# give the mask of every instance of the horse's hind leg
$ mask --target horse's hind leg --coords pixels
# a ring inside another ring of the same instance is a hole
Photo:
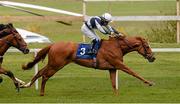
[[[39,78],[43,75],[44,70],[48,69],[47,68],[47,66],[45,66],[45,67],[38,71],[38,73],[34,76],[30,82],[25,85],[22,85],[21,88],[24,88],[31,87],[32,84]]]
[[[43,72],[42,79],[41,87],[40,96],[44,96],[45,86],[48,79],[55,74],[58,70],[57,68],[49,68],[44,74]],[[57,69],[57,70],[56,71],[56,69]]]
[[[8,71],[2,68],[0,68],[0,74],[2,74],[6,75],[12,79],[17,90],[19,93],[19,83],[14,76],[14,74],[10,71]]]
[[[61,69],[70,62],[63,60],[58,62],[60,63],[52,66],[49,65],[47,69],[44,70],[42,77],[41,89],[40,94],[42,96],[44,96],[45,88],[46,83],[49,78],[54,75],[57,71]]]

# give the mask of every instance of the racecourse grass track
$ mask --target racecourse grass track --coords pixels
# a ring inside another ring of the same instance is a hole
[[[118,97],[113,94],[108,71],[99,70],[82,67],[74,64],[70,64],[65,67],[59,71],[51,78],[47,82],[46,89],[44,97],[39,96],[39,90],[35,90],[34,85],[30,88],[25,89],[21,89],[20,93],[17,93],[12,82],[8,77],[1,75],[4,79],[0,86],[0,102],[3,103],[34,103],[32,102],[41,103],[57,103],[55,102],[64,103],[112,103],[114,102],[119,103],[121,102],[128,103],[132,102],[137,103],[175,103],[180,102],[180,66],[180,53],[155,53],[156,59],[154,63],[149,63],[141,56],[135,52],[133,52],[124,57],[125,64],[131,68],[145,78],[155,83],[155,85],[150,87],[144,84],[136,78],[132,77],[121,71],[119,71],[119,93]],[[102,2],[94,3],[88,3],[87,5],[88,15],[99,15],[106,11],[110,11],[114,15],[171,15],[175,13],[175,1],[162,1],[156,2],[157,3],[151,2],[126,2],[110,3],[110,6],[107,2],[101,3]],[[32,22],[30,20],[25,22],[18,21],[14,22],[14,27],[22,28],[43,34],[49,38],[53,42],[63,41],[67,41],[82,42],[82,34],[80,30],[81,24],[82,26],[82,21],[72,21],[73,25],[71,26],[67,26],[50,21],[42,21]],[[28,71],[24,71],[20,68],[22,64],[32,60],[33,54],[25,55],[21,53],[5,53],[3,67],[8,69],[12,71],[17,77],[27,82],[33,77],[34,73],[34,69]],[[82,1],[78,0],[12,0],[15,1],[36,4],[67,10],[80,13],[82,12]],[[161,26],[161,22],[115,22],[115,27],[119,28],[123,31],[128,35],[136,35],[146,37],[146,31],[153,26]],[[7,16],[7,20],[0,20],[1,23],[6,23],[9,21],[8,17],[13,16],[33,16],[26,13],[19,12],[8,8],[0,7],[0,16]],[[180,45],[175,43],[171,44],[167,43],[151,43],[151,47],[174,47],[172,48],[180,47]],[[37,44],[29,44],[29,48],[41,48],[49,44]],[[33,11],[47,15],[56,16],[61,14],[58,14],[33,10]],[[47,57],[46,60],[39,64],[39,69],[43,67],[47,62]],[[96,6],[100,5],[101,6],[98,8],[93,7]],[[103,38],[107,38],[105,35]],[[38,81],[41,82],[41,79]],[[39,85],[40,88],[40,82]]]

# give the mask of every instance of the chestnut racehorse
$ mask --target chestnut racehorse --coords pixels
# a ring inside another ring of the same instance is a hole
[[[42,76],[42,80],[40,94],[42,96],[44,95],[45,85],[47,80],[52,76],[59,70],[63,68],[66,65],[72,62],[87,67],[100,69],[105,70],[109,70],[111,82],[112,82],[113,91],[117,94],[116,85],[115,83],[116,79],[116,70],[121,70],[139,79],[150,86],[154,84],[140,76],[131,69],[124,64],[123,61],[123,56],[130,52],[135,51],[136,51],[147,59],[150,61],[148,62],[152,62],[156,59],[153,55],[152,51],[147,41],[144,39],[140,37],[122,37],[116,36],[118,37],[110,37],[109,40],[102,40],[100,49],[99,50],[97,56],[97,66],[94,66],[94,61],[91,59],[77,59],[76,56],[77,49],[79,45],[79,44],[72,42],[61,42],[55,43],[44,48],[39,51],[37,55],[32,62],[30,62],[27,64],[22,66],[23,69],[26,70],[31,68],[37,63],[41,60],[45,59],[45,58],[48,53],[48,61],[47,65],[40,70],[39,71],[32,79],[31,81],[23,86],[20,86],[23,88],[30,87],[38,78]]]
[[[3,56],[8,49],[12,46],[18,49],[25,54],[29,53],[29,48],[28,50],[27,45],[26,43],[19,33],[16,30],[11,23],[7,24],[0,24],[0,74],[3,74],[8,76],[13,80],[14,84],[15,85],[17,90],[19,91],[19,84],[22,84],[23,83],[20,79],[16,78],[12,72],[10,71],[8,71],[1,66],[3,62]],[[0,82],[2,82],[2,76],[0,79]]]

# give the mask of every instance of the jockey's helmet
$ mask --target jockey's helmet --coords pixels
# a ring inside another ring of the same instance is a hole
[[[112,20],[112,15],[108,13],[105,13],[101,16],[106,20],[104,21],[111,22]]]

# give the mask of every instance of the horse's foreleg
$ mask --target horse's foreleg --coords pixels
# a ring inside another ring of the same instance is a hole
[[[146,80],[142,77],[140,76],[131,69],[127,67],[127,66],[122,63],[124,62],[120,62],[122,61],[115,59],[117,60],[112,60],[114,61],[110,63],[113,64],[115,68],[123,71],[141,80],[145,83],[149,85],[150,86],[151,86],[155,83],[149,82],[151,81]]]
[[[14,83],[15,86],[18,92],[19,92],[19,83],[14,76],[14,74],[10,71],[8,71],[2,68],[0,68],[0,74],[2,74],[6,75],[11,78]]]
[[[109,70],[110,76],[111,81],[113,90],[115,95],[118,95],[118,89],[116,89],[116,85],[117,87],[116,82],[116,69],[111,69],[113,70]]]

